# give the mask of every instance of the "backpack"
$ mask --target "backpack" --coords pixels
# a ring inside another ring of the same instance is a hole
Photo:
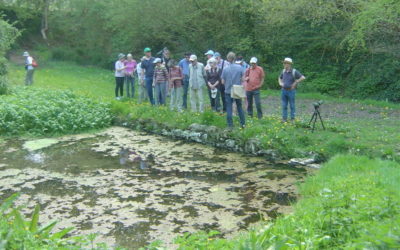
[[[32,65],[34,68],[38,67],[38,64],[34,58],[32,56]]]
[[[296,75],[296,69],[293,68],[292,71],[292,75],[294,80],[296,80],[295,73]],[[285,69],[282,70],[282,76],[285,72]]]

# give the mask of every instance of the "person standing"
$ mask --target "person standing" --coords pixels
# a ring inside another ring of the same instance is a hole
[[[189,71],[190,61],[189,61],[191,53],[187,52],[186,52],[184,56],[186,56],[178,64],[181,69],[183,73],[184,78],[183,79],[183,94],[182,99],[183,97],[182,107],[183,109],[187,109],[187,98],[189,86]]]
[[[128,98],[134,98],[135,90],[135,76],[137,64],[136,60],[134,60],[131,54],[129,54],[127,55],[127,59],[124,63],[125,67],[125,80],[127,95]]]
[[[255,102],[257,111],[257,115],[258,119],[261,119],[263,115],[262,112],[260,96],[260,90],[265,78],[265,74],[263,68],[257,65],[257,61],[258,61],[256,57],[252,57],[250,61],[250,68],[246,69],[245,76],[246,85],[245,85],[248,104],[247,108],[247,112],[250,117],[253,117],[253,97]]]
[[[152,106],[153,105],[154,105],[153,89],[153,85],[154,67],[155,67],[154,63],[153,63],[155,59],[151,54],[151,49],[149,48],[145,48],[144,51],[145,55],[144,59],[141,64],[141,68],[145,70],[142,71],[142,76],[143,80],[141,81],[145,82],[145,85],[149,100]],[[144,85],[144,83],[141,84]]]
[[[179,112],[183,111],[182,110],[182,86],[183,74],[182,69],[178,66],[176,64],[175,60],[171,60],[170,62],[169,79],[170,84],[169,85],[171,92],[170,109],[173,110],[175,109]]]
[[[23,54],[23,55],[25,58],[25,64],[26,74],[25,81],[25,85],[32,85],[33,83],[33,76],[35,69],[33,65],[33,57],[29,55],[29,54],[26,50]]]
[[[191,64],[189,67],[189,84],[191,104],[191,108],[193,112],[202,112],[204,111],[203,88],[205,84],[206,75],[204,65],[201,63],[197,61],[197,56],[195,55],[191,55],[189,61],[190,59]],[[196,108],[199,107],[198,109]]]
[[[243,129],[245,125],[245,118],[241,99],[236,99],[232,98],[231,92],[234,85],[242,85],[242,81],[244,77],[244,72],[242,67],[238,64],[234,63],[235,57],[235,53],[229,52],[227,56],[227,59],[230,64],[229,66],[224,68],[221,77],[222,84],[226,85],[225,86],[225,97],[226,103],[227,121],[228,127],[233,128],[233,102],[235,102],[238,113],[240,120],[240,124]]]
[[[217,62],[215,58],[211,58],[209,64],[210,62],[210,69],[206,71],[207,79],[207,87],[210,100],[210,102],[212,110],[216,111],[220,111],[220,106],[219,97],[220,99],[219,85],[221,84],[221,80],[220,78],[221,74],[220,71],[217,66]]]
[[[214,52],[213,50],[209,50],[204,54],[207,58],[207,62],[205,68],[205,70],[209,70],[211,67],[209,62],[211,58],[214,58]]]
[[[154,69],[153,87],[155,87],[156,103],[156,105],[165,105],[166,103],[167,92],[168,72],[166,68],[162,63],[161,59],[160,58],[156,58],[153,63],[156,65]]]
[[[126,68],[124,64],[125,60],[125,55],[121,53],[118,56],[118,61],[116,61],[115,66],[115,77],[116,81],[115,96],[117,100],[120,100],[123,96],[123,88],[125,77],[125,68]],[[119,91],[119,96],[118,94]]]
[[[295,118],[295,99],[296,89],[298,84],[306,78],[298,71],[292,67],[293,61],[291,58],[285,58],[283,62],[284,68],[281,74],[278,79],[280,85],[282,89],[281,91],[282,111],[282,121],[286,123],[288,114],[287,113],[288,104],[289,102],[291,114],[290,115],[293,122]]]
[[[140,62],[137,66],[136,70],[138,77],[138,88],[139,92],[138,101],[139,104],[147,100],[147,93],[146,88],[144,83],[144,79],[142,77],[142,71],[144,71],[145,70],[141,68],[141,64],[145,57],[142,57]],[[144,72],[143,73],[144,75]]]
[[[214,55],[216,60],[217,60],[217,67],[218,67],[221,74],[222,74],[224,68],[228,66],[229,66],[229,62],[223,59],[222,58],[220,53],[218,52],[217,51]],[[222,109],[223,112],[226,112],[226,106],[225,93],[225,88],[224,84],[219,84],[219,92],[221,93]]]

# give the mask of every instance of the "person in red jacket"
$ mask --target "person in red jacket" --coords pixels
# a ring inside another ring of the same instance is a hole
[[[250,61],[250,68],[247,69],[245,73],[245,79],[246,83],[245,87],[248,104],[247,111],[249,116],[252,117],[253,115],[253,98],[254,98],[257,111],[257,115],[258,119],[261,119],[263,115],[262,112],[260,96],[260,90],[262,85],[264,81],[265,75],[263,68],[257,65],[257,61],[258,61],[256,57],[252,57]]]

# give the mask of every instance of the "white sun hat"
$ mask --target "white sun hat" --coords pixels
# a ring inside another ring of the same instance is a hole
[[[253,63],[257,63],[258,59],[256,57],[252,57],[250,60],[250,64]]]
[[[213,99],[216,98],[218,91],[217,89],[211,89],[211,96]]]
[[[284,59],[284,63],[285,62],[292,64],[293,62],[293,60],[291,58],[287,57]]]
[[[189,61],[196,61],[197,60],[197,56],[195,55],[191,55]]]

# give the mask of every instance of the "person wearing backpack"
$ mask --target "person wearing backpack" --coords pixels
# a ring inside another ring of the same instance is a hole
[[[294,61],[290,58],[285,58],[283,62],[284,68],[278,79],[279,84],[282,88],[281,92],[282,110],[282,121],[287,123],[287,107],[289,102],[290,107],[290,111],[291,121],[294,121],[295,117],[295,99],[296,89],[298,84],[306,78],[297,70],[292,67]]]
[[[25,81],[25,85],[32,85],[33,83],[33,76],[35,69],[36,66],[37,68],[37,64],[36,61],[32,58],[34,57],[30,56],[28,52],[26,50],[23,54],[23,55],[25,58],[25,64],[26,74]]]

